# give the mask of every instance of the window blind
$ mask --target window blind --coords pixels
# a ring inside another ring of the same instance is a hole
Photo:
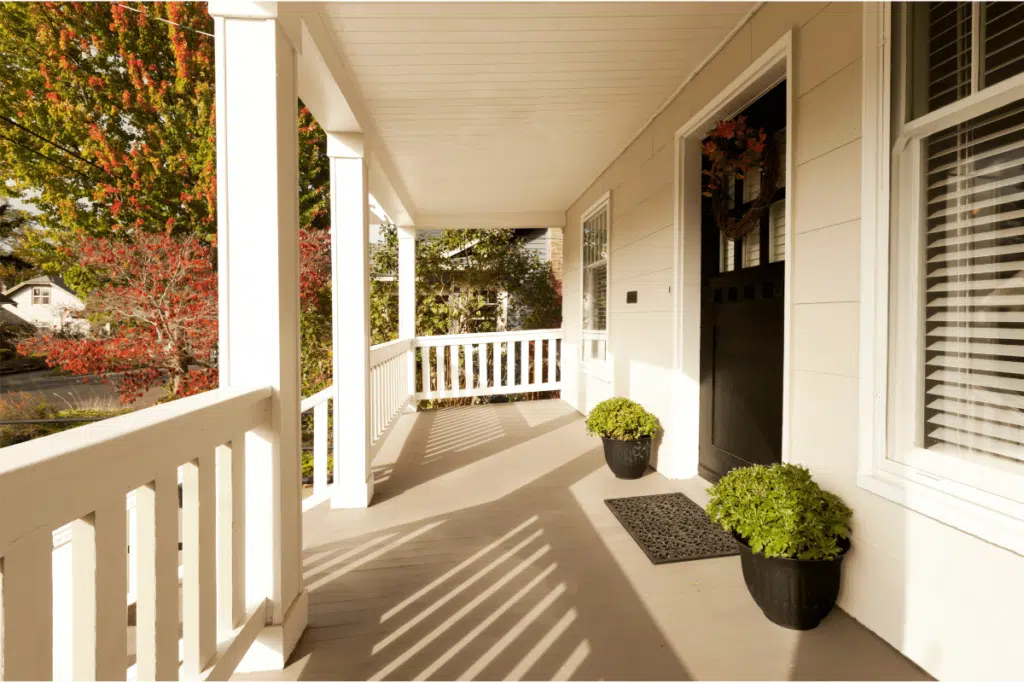
[[[608,211],[606,207],[584,222],[583,230],[584,269],[583,286],[584,291],[583,322],[584,329],[593,330],[607,330],[607,289]]]
[[[925,208],[925,384],[924,447],[941,452],[961,456],[987,455],[1024,462],[1024,101],[1018,101],[934,134],[925,140],[926,189]]]
[[[982,77],[984,86],[992,85],[1020,73],[1024,64],[1024,4],[1017,2],[987,2],[982,5],[983,19],[983,62]]]

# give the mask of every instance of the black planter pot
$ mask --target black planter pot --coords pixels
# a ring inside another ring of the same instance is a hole
[[[618,440],[606,437],[602,437],[606,463],[618,479],[638,479],[644,474],[650,461],[652,441],[650,435],[634,440]]]
[[[734,534],[741,547],[741,563],[744,579],[751,596],[768,619],[777,624],[794,630],[808,630],[817,627],[833,608],[839,593],[842,561],[850,546],[849,540],[841,540],[842,554],[831,560],[804,560],[785,558],[767,558],[763,555],[752,551],[742,538]]]

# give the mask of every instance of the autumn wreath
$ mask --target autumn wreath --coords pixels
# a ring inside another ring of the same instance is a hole
[[[703,153],[711,162],[710,169],[703,171],[708,178],[703,194],[711,198],[713,215],[720,231],[730,240],[740,239],[757,227],[764,212],[770,205],[776,189],[778,180],[778,159],[772,141],[768,140],[765,131],[748,126],[746,117],[741,116],[735,119],[720,121],[704,140]],[[730,176],[744,180],[749,172],[761,170],[760,193],[741,216],[735,216],[729,207],[728,186]]]

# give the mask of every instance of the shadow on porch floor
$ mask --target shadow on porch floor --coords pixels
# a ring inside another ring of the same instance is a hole
[[[705,481],[670,481],[653,472],[638,481],[617,481],[605,468],[598,441],[585,436],[581,416],[558,400],[445,409],[404,416],[375,463],[377,486],[374,506],[366,510],[314,510],[306,515],[304,571],[311,598],[309,626],[284,673],[242,677],[298,680],[465,679],[685,680],[690,679],[927,679],[925,674],[838,608],[817,630],[800,634],[775,626],[764,618],[744,588],[738,557],[653,566],[603,504],[604,498],[681,490],[703,505]]]

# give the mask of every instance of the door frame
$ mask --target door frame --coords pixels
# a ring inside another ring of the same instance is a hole
[[[785,171],[786,193],[785,218],[786,222],[783,363],[782,428],[781,456],[784,463],[790,462],[792,280],[794,224],[792,220],[794,191],[793,182],[793,39],[791,29],[766,50],[681,127],[674,135],[674,275],[672,288],[673,302],[673,409],[669,424],[674,436],[667,454],[659,459],[658,471],[668,478],[690,478],[698,475],[700,406],[701,236],[701,140],[718,120],[734,116],[781,81],[786,81],[786,152]]]

